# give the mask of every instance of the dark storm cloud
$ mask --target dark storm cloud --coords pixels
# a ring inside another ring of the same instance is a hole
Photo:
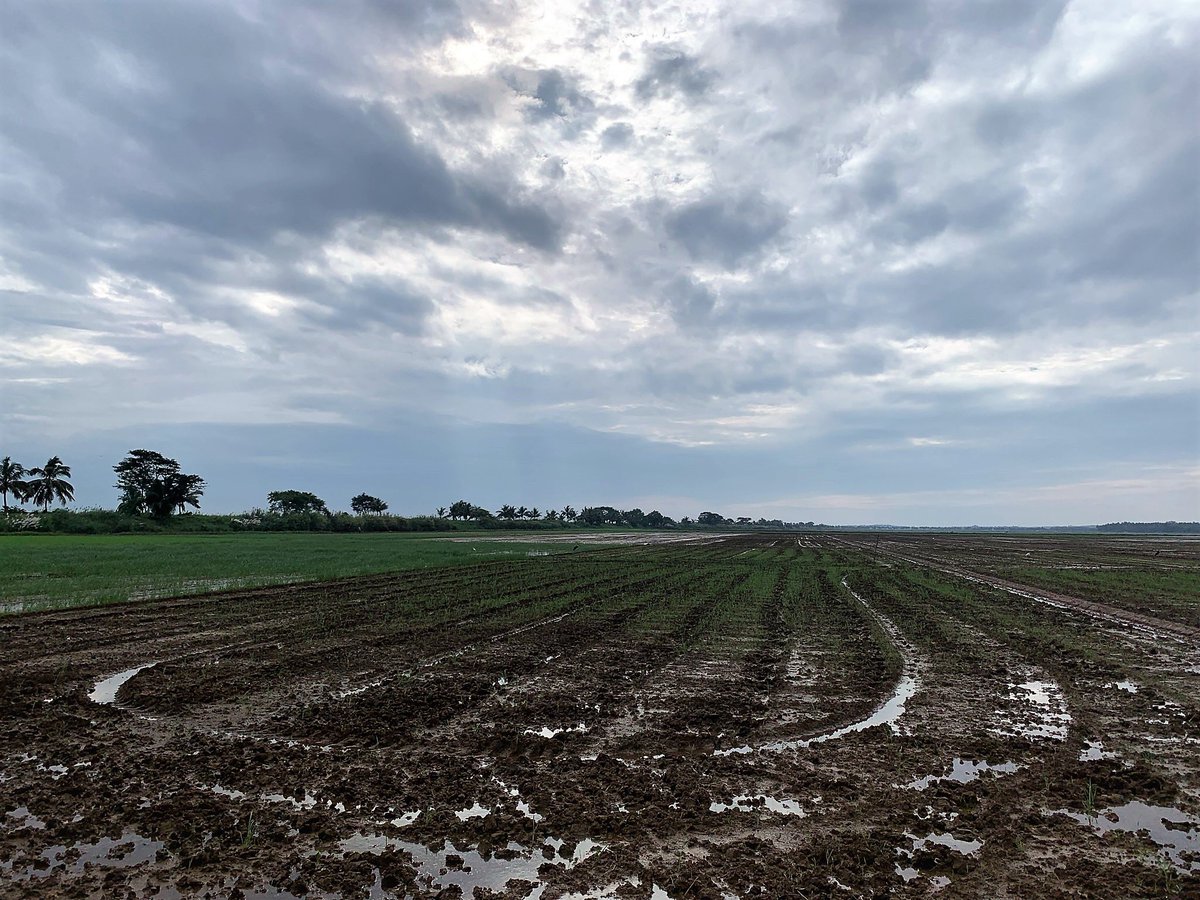
[[[836,288],[804,274],[786,270],[782,272],[764,273],[750,285],[732,286],[724,292],[726,302],[720,317],[721,327],[742,330],[752,333],[788,333],[798,331],[828,330],[837,331],[855,326],[859,317],[845,304],[838,302]]]
[[[531,120],[566,119],[592,110],[595,104],[589,96],[579,89],[577,79],[573,74],[554,69],[534,70],[512,69],[504,73],[505,79],[515,91],[531,98],[534,102],[526,108],[526,114]]]
[[[706,286],[697,282],[690,275],[680,275],[667,284],[662,292],[665,305],[674,319],[681,325],[686,327],[704,322],[711,316],[716,303],[716,298],[711,290]]]
[[[902,84],[924,75],[947,44],[964,38],[1009,48],[1039,46],[1049,39],[1068,4],[1068,0],[953,0],[938,2],[923,0],[842,0],[837,6],[836,30],[846,49],[858,52],[884,52]]]
[[[893,40],[922,31],[929,20],[928,4],[923,0],[841,0],[837,21],[839,34],[850,41]]]
[[[904,88],[922,80],[928,75],[931,65],[930,37],[927,29],[929,13],[925,2],[905,0],[846,0],[841,5],[838,18],[838,32],[848,49],[873,56],[886,74],[886,80],[894,88]]]
[[[886,240],[904,244],[915,244],[935,236],[944,231],[949,223],[949,213],[942,203],[906,204],[895,209],[873,229],[874,234]]]
[[[708,92],[715,79],[714,73],[700,62],[698,58],[680,50],[667,46],[658,46],[650,49],[648,62],[644,73],[635,84],[635,91],[638,98],[644,101],[659,96],[668,96],[677,92],[690,99],[696,99]]]
[[[872,209],[895,203],[899,196],[899,188],[896,181],[893,165],[887,160],[881,160],[870,166],[859,182],[859,192],[866,205]]]
[[[670,212],[665,219],[667,233],[685,247],[693,259],[715,261],[732,270],[779,234],[787,220],[786,213],[760,193],[745,193],[736,195],[715,195],[685,205]]]
[[[606,127],[601,133],[601,145],[605,150],[621,148],[628,145],[633,138],[634,130],[630,124],[625,122],[619,122]]]
[[[565,177],[566,171],[564,160],[559,157],[548,157],[542,164],[539,170],[544,176],[552,180],[560,180]]]
[[[318,329],[334,329],[340,331],[362,331],[383,328],[391,332],[411,335],[420,333],[424,328],[425,319],[434,309],[433,303],[424,295],[403,285],[377,279],[361,279],[351,284],[327,285],[320,295],[320,300],[314,300],[300,309],[299,317],[305,324]]]
[[[1021,185],[1002,181],[975,180],[958,186],[943,199],[949,220],[958,228],[968,232],[993,233],[999,229],[1013,226],[1024,209],[1028,198],[1028,191]]]
[[[553,250],[560,240],[559,226],[545,209],[522,200],[484,178],[451,171],[434,148],[417,143],[405,122],[387,105],[351,98],[296,65],[305,55],[263,24],[217,7],[151,4],[132,9],[85,4],[70,9],[76,27],[63,30],[41,6],[10,15],[9,52],[3,57],[3,80],[9,85],[0,122],[18,164],[52,183],[58,206],[44,213],[42,223],[67,214],[77,221],[132,220],[245,241],[263,242],[282,231],[321,236],[342,220],[371,216],[414,226],[445,225],[491,230],[536,247]],[[425,22],[419,7],[409,5],[406,24]],[[16,201],[32,214],[28,197]]]

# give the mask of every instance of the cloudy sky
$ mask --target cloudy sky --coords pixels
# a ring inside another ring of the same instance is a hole
[[[339,2],[50,2],[3,4],[0,61],[0,451],[31,465],[57,453],[73,468],[82,505],[114,505],[111,465],[132,446],[161,450],[210,480],[205,509],[231,512],[262,504],[268,489],[312,489],[340,508],[364,489],[413,514],[465,497],[480,504],[604,504],[844,523],[1047,524],[1200,517],[1200,100],[1200,5],[1192,0],[846,0],[705,2],[354,0]]]

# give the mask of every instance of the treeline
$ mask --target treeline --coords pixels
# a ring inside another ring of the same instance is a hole
[[[463,526],[432,516],[361,516],[343,512],[324,514],[278,514],[263,510],[253,510],[237,515],[192,513],[167,517],[157,517],[124,513],[119,510],[98,508],[60,509],[37,514],[14,511],[0,518],[0,532],[67,534],[225,534],[239,532],[425,532],[457,530]]]
[[[813,528],[815,523],[729,517],[710,511],[676,520],[656,510],[622,509],[607,505],[553,508],[507,504],[494,511],[461,498],[431,515],[403,516],[390,514],[388,501],[363,491],[350,499],[351,513],[335,511],[313,492],[292,489],[268,492],[266,506],[238,515],[202,515],[197,512],[208,484],[202,476],[184,471],[178,461],[149,449],[134,449],[112,467],[119,498],[116,509],[49,510],[54,501],[63,506],[74,500],[74,488],[66,479],[72,472],[56,455],[43,467],[28,469],[6,456],[0,465],[0,492],[3,496],[4,517],[0,518],[0,530],[81,533],[279,531],[440,531],[467,528],[533,529],[570,526],[650,528],[690,527],[784,529]],[[8,498],[20,505],[30,502],[41,508],[40,512],[9,514]]]
[[[57,501],[64,504],[74,499],[74,486],[67,480],[71,475],[71,471],[58,456],[51,457],[44,466],[28,468],[6,456],[0,462],[0,492],[2,496],[3,512],[8,514],[10,497],[18,504],[32,503],[35,507],[40,506],[47,512],[51,503]]]
[[[1187,522],[1168,521],[1164,522],[1125,522],[1111,523],[1097,526],[1097,531],[1108,533],[1170,534],[1200,534],[1200,522]]]
[[[456,521],[470,521],[484,527],[509,526],[522,524],[539,523],[552,526],[557,525],[578,524],[587,526],[670,527],[692,521],[686,518],[679,523],[656,510],[645,512],[638,508],[622,510],[609,506],[585,506],[578,510],[568,504],[561,509],[549,508],[543,511],[538,508],[505,504],[494,512],[465,500],[457,500],[448,507],[439,507],[436,515]]]

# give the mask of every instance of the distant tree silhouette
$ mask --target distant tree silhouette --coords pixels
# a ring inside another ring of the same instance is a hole
[[[199,508],[199,501],[206,485],[204,479],[197,475],[176,472],[152,483],[148,488],[144,496],[144,511],[155,517],[163,518],[176,511],[182,514],[188,505]]]
[[[598,507],[584,507],[578,515],[578,520],[589,526],[612,525],[619,525],[623,523],[623,514],[615,508],[610,506],[600,506]]]
[[[365,493],[361,493],[351,499],[351,507],[354,512],[361,515],[368,513],[381,514],[388,509],[388,504],[381,499]]]
[[[63,505],[74,499],[74,488],[66,479],[71,476],[71,470],[58,456],[54,456],[43,466],[30,469],[28,473],[34,477],[28,482],[25,496],[37,505],[42,505],[44,511],[48,511],[49,504],[57,499]]]
[[[0,462],[0,494],[3,498],[3,511],[8,512],[8,494],[12,493],[15,501],[20,503],[24,501],[28,489],[28,485],[24,478],[26,471],[20,463],[13,462],[10,457],[6,456]]]
[[[122,491],[118,509],[127,514],[166,517],[177,511],[183,513],[188,505],[198,509],[207,482],[199,476],[182,472],[178,462],[156,451],[139,449],[131,450],[123,460],[112,468],[118,477],[115,487]]]
[[[496,513],[497,517],[503,519],[510,521],[516,519],[520,513],[515,507],[509,504],[505,504]]]
[[[179,513],[184,513],[186,505],[198,509],[200,505],[199,501],[207,485],[203,478],[194,474],[181,474],[174,481],[171,499],[177,504]]]
[[[645,525],[645,514],[639,507],[634,509],[623,511],[621,515],[623,523],[632,527],[639,527]]]
[[[319,497],[309,492],[287,490],[270,492],[267,496],[270,511],[279,514],[302,513],[329,513],[327,506]]]

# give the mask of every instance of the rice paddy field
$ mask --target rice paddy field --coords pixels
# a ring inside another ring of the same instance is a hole
[[[406,571],[327,570],[334,579],[0,616],[0,895],[11,897],[468,898],[698,900],[834,897],[1198,897],[1200,892],[1200,543],[1181,539],[1022,536],[769,534],[692,536],[661,542],[489,546],[442,543]],[[171,577],[247,577],[248,568],[209,560]],[[333,537],[320,535],[272,574],[289,575],[300,556],[326,553]]]
[[[397,533],[341,534],[285,533],[245,533],[209,535],[0,535],[0,613],[74,607],[225,591],[238,588],[334,579],[358,575],[474,563],[488,559],[563,552],[582,539],[581,535],[517,536],[512,540],[497,540],[494,533],[453,537]]]

